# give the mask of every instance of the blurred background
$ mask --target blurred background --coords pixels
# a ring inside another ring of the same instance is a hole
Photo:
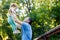
[[[18,7],[20,10],[19,16],[16,16],[20,19],[19,20],[23,21],[24,18],[28,16],[32,18],[34,20],[32,24],[33,35],[32,40],[37,37],[43,34],[51,29],[56,27],[56,26],[60,24],[60,0],[0,0],[0,40],[21,40],[21,34],[22,33],[14,35],[12,32],[12,29],[10,25],[8,24],[7,19],[8,10],[11,3],[15,3],[19,6]],[[57,35],[52,35],[50,38],[50,40],[58,40],[58,39],[60,36],[60,35],[56,34]],[[19,29],[20,31],[21,32],[21,29]]]

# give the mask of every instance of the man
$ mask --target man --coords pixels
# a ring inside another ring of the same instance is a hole
[[[32,32],[31,25],[30,25],[32,21],[31,18],[27,17],[25,18],[23,22],[19,20],[18,19],[16,16],[16,15],[13,17],[16,23],[20,25],[21,25],[22,35],[22,40],[32,40]],[[13,13],[13,15],[14,15],[14,14]]]

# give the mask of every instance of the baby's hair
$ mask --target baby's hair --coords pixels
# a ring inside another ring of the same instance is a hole
[[[9,6],[12,7],[17,7],[17,4],[15,3],[13,3]]]

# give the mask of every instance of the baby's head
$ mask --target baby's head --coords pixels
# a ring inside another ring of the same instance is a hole
[[[16,3],[12,3],[10,6],[10,8],[11,10],[17,12],[14,14],[19,15],[20,11]]]
[[[17,4],[16,3],[12,3],[10,6],[11,9],[12,7],[15,11],[17,8]]]

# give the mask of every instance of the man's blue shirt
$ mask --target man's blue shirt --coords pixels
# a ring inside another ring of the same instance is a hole
[[[31,40],[32,38],[32,32],[31,25],[25,22],[23,22],[22,25],[22,40]]]

